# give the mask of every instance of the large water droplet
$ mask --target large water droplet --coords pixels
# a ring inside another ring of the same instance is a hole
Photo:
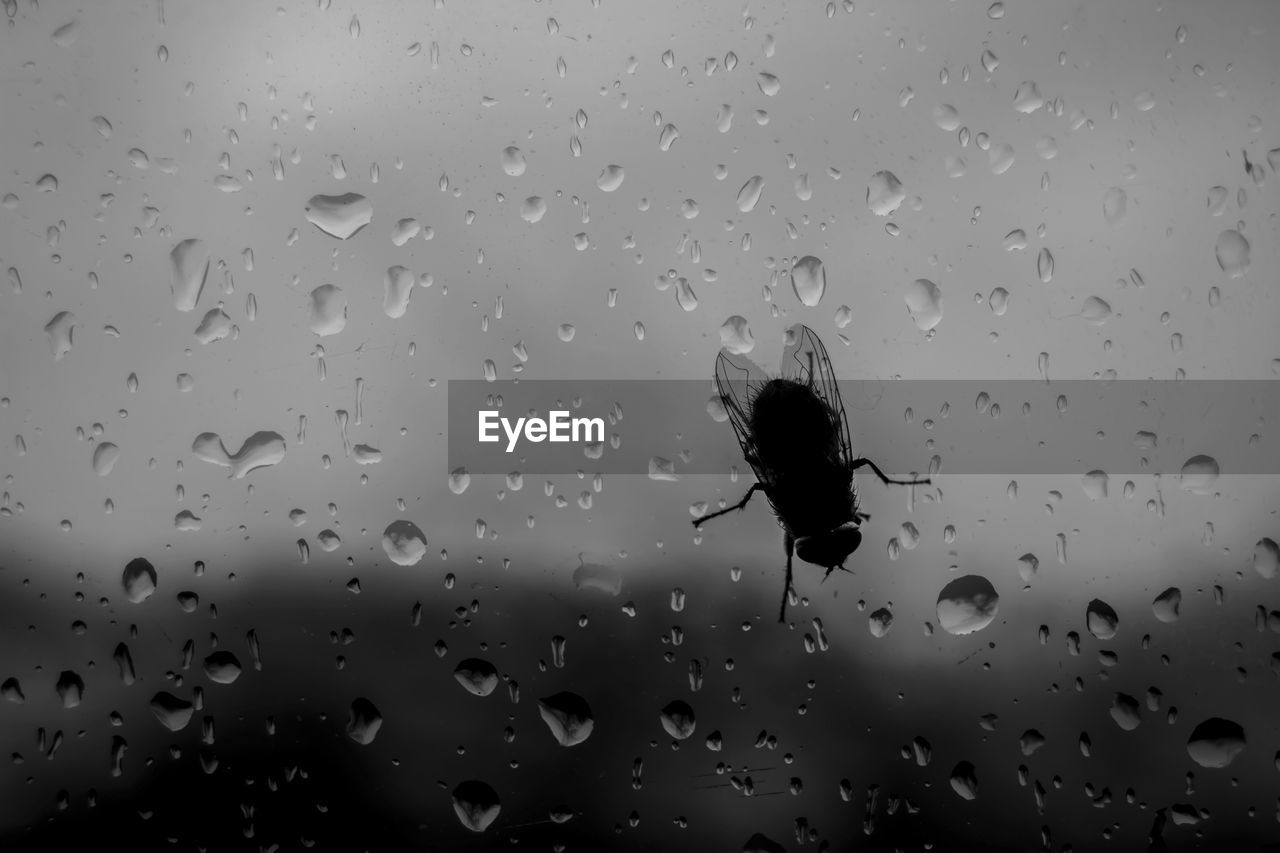
[[[618,189],[623,183],[625,176],[624,170],[622,166],[610,164],[604,168],[597,180],[597,184],[598,188],[605,192],[612,192]]]
[[[135,558],[126,565],[122,575],[122,584],[126,596],[131,603],[140,603],[148,598],[155,592],[158,580],[156,570],[149,561],[144,558]]]
[[[92,457],[92,468],[97,476],[108,476],[121,455],[118,446],[110,442],[101,442],[95,447]]]
[[[900,181],[891,171],[879,171],[872,175],[868,183],[866,194],[866,202],[871,212],[878,216],[887,216],[895,212],[905,199],[905,192]]]
[[[203,664],[203,670],[206,677],[214,683],[226,685],[234,683],[242,673],[242,667],[237,657],[231,652],[224,650],[219,650],[212,653],[205,658]]]
[[[1213,490],[1220,471],[1218,463],[1213,457],[1205,455],[1196,455],[1186,461],[1182,467],[1180,477],[1180,487],[1184,490],[1197,494],[1211,494]]]
[[[1196,726],[1187,742],[1187,751],[1192,760],[1202,767],[1211,768],[1226,768],[1246,746],[1246,737],[1244,729],[1237,723],[1223,718],[1214,717],[1205,720]]]
[[[720,330],[721,346],[734,355],[743,355],[749,353],[754,347],[755,342],[749,325],[746,319],[739,315],[734,315],[726,319]]]
[[[1125,731],[1134,731],[1141,723],[1141,711],[1139,702],[1133,697],[1124,693],[1118,692],[1114,694],[1112,705],[1109,712],[1111,717],[1118,727]]]
[[[381,541],[382,547],[388,558],[397,565],[410,566],[417,564],[426,553],[427,540],[422,530],[411,521],[401,519],[391,523],[384,531]]]
[[[660,718],[663,729],[673,738],[680,740],[686,739],[693,734],[696,724],[694,710],[690,705],[682,700],[674,700],[662,708]]]
[[[459,663],[455,669],[454,674],[455,680],[466,690],[474,695],[481,697],[487,697],[495,690],[499,682],[497,670],[491,663],[483,659],[475,658],[467,658]]]
[[[1176,622],[1179,617],[1182,598],[1180,590],[1176,587],[1170,587],[1159,594],[1152,602],[1153,613],[1159,622],[1168,623]]]
[[[909,315],[919,329],[928,332],[939,324],[943,316],[942,294],[938,285],[927,279],[917,279],[905,288],[904,299]]]
[[[507,176],[518,177],[525,173],[527,166],[526,160],[523,154],[519,148],[514,146],[509,146],[502,151],[501,160],[502,167]]]
[[[1043,96],[1039,92],[1037,84],[1033,81],[1024,81],[1017,87],[1014,98],[1014,107],[1018,112],[1030,114],[1038,110],[1045,104]]]
[[[548,209],[545,200],[539,196],[530,196],[524,200],[521,206],[520,213],[521,218],[532,224],[539,222],[545,215]]]
[[[805,305],[811,307],[817,306],[825,293],[826,281],[825,269],[823,263],[819,258],[812,256],[805,256],[796,261],[791,270],[791,278],[793,290],[797,298]]]
[[[999,597],[993,585],[984,577],[977,575],[967,575],[950,581],[939,593],[936,606],[940,626],[947,632],[956,635],[969,634],[985,628],[994,618],[998,610]]]
[[[325,233],[342,240],[348,239],[372,221],[373,207],[366,197],[355,193],[347,193],[338,196],[315,195],[309,201],[305,209],[305,215],[308,221]]]
[[[193,441],[192,452],[199,459],[217,465],[230,468],[229,478],[241,479],[256,468],[271,467],[284,460],[287,450],[283,436],[273,431],[259,431],[248,437],[235,454],[228,453],[219,435],[212,433],[202,433]]]
[[[338,334],[345,328],[347,317],[347,300],[341,288],[332,284],[325,284],[314,289],[309,296],[311,300],[309,326],[312,332],[321,337]]]
[[[1088,604],[1086,610],[1086,623],[1089,633],[1096,638],[1103,640],[1111,639],[1117,633],[1119,620],[1115,610],[1099,599],[1093,599]]]
[[[54,315],[44,326],[44,331],[48,338],[55,361],[60,360],[72,350],[76,319],[74,314],[68,311],[62,311]]]
[[[1103,325],[1112,313],[1111,304],[1096,296],[1089,296],[1083,304],[1080,314],[1083,319],[1094,325]]]
[[[582,696],[569,692],[561,692],[538,700],[539,713],[560,746],[573,746],[581,743],[587,739],[593,730],[594,723],[590,707]]]
[[[351,704],[346,729],[348,736],[358,744],[367,745],[373,742],[383,722],[383,717],[375,705],[367,699],[361,697],[355,699]]]
[[[194,713],[194,707],[192,703],[182,699],[166,691],[160,691],[153,696],[149,704],[150,708],[159,722],[167,729],[174,732],[180,731],[188,725]]]
[[[1127,193],[1119,187],[1113,186],[1107,190],[1103,200],[1103,210],[1104,218],[1108,225],[1114,226],[1118,225],[1124,220],[1127,210]]]
[[[388,268],[384,276],[384,290],[383,311],[389,317],[395,319],[402,317],[406,312],[416,281],[415,275],[404,266],[396,265]]]
[[[453,791],[451,797],[454,811],[462,825],[471,831],[479,833],[484,832],[497,818],[501,809],[500,800],[495,790],[485,782],[476,780],[470,780],[460,783]]]
[[[1232,229],[1221,232],[1216,242],[1215,249],[1215,255],[1218,263],[1223,272],[1230,278],[1237,278],[1242,277],[1247,273],[1250,266],[1250,246],[1247,240],[1237,230]]]

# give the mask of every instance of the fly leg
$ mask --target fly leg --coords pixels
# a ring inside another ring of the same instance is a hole
[[[693,524],[696,528],[706,521],[729,513],[738,510],[743,510],[757,490],[763,490],[763,485],[758,482],[752,485],[744,496],[737,504],[693,520]]]
[[[778,621],[780,623],[785,622],[785,614],[792,586],[792,559],[794,551],[794,539],[790,532],[784,534],[784,548],[786,556],[786,570],[784,590],[780,606]]]
[[[909,485],[931,484],[928,477],[909,480],[901,480],[888,477],[874,462],[867,458],[858,458],[852,462],[850,470],[856,470],[862,467],[869,467],[884,484]]]

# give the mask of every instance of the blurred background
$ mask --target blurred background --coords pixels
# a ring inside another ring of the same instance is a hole
[[[1280,6],[1270,3],[706,2],[463,2],[4,0],[0,42],[0,680],[0,736],[12,762],[0,776],[0,836],[10,850],[112,845],[171,850],[792,849],[1258,849],[1277,838],[1277,479],[1197,468],[1178,475],[976,475],[939,475],[929,487],[889,490],[861,475],[865,543],[842,574],[799,563],[787,624],[774,623],[782,582],[782,535],[763,500],[695,532],[690,518],[741,496],[752,477],[598,475],[590,460],[557,476],[471,474],[448,465],[448,380],[707,379],[723,343],[775,368],[789,326],[805,322],[824,340],[840,377],[853,380],[1271,380],[1275,370]],[[1234,456],[1273,425],[1247,416],[1199,454]],[[950,408],[984,410],[966,382]],[[920,471],[936,451],[920,437]]]

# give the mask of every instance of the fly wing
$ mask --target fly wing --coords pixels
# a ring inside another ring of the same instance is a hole
[[[756,390],[769,379],[761,368],[748,359],[733,355],[726,350],[720,353],[715,363],[715,380],[718,392],[745,458],[752,468],[758,480],[767,487],[771,482],[767,472],[761,467],[750,425],[750,416]]]
[[[783,353],[781,372],[782,377],[807,384],[827,405],[835,419],[841,448],[841,457],[847,464],[855,459],[847,417],[840,395],[833,366],[827,350],[815,332],[804,324],[798,324],[787,331],[787,343]]]

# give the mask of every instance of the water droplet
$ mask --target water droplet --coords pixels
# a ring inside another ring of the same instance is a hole
[[[570,747],[584,742],[592,732],[594,725],[591,709],[586,701],[579,695],[565,691],[538,700],[539,713],[560,746]]]
[[[1086,623],[1089,633],[1097,639],[1106,640],[1114,637],[1118,629],[1119,618],[1113,608],[1099,599],[1093,599],[1088,604],[1086,610]]]
[[[905,199],[905,192],[900,181],[891,171],[879,171],[872,175],[868,183],[866,194],[866,202],[872,213],[878,216],[888,216],[895,212]]]
[[[501,164],[504,171],[508,176],[515,177],[519,177],[523,175],[527,168],[527,163],[524,155],[518,147],[513,146],[509,146],[502,151],[501,158]]]
[[[1246,737],[1244,729],[1237,723],[1223,718],[1212,717],[1198,724],[1194,729],[1187,743],[1187,752],[1196,764],[1208,768],[1226,768],[1246,746]]]
[[[383,310],[388,317],[394,319],[402,317],[406,312],[416,281],[415,273],[402,266],[396,265],[388,268],[384,276],[384,291]]]
[[[1217,217],[1224,213],[1229,200],[1229,192],[1226,187],[1220,186],[1214,186],[1208,190],[1206,204],[1210,215]]]
[[[501,804],[496,791],[487,783],[475,780],[461,782],[453,791],[451,797],[455,813],[462,825],[473,832],[482,833],[495,821],[501,811]]]
[[[149,704],[150,708],[159,722],[167,729],[174,732],[184,729],[189,723],[194,713],[194,707],[192,703],[165,691],[160,691],[153,696]]]
[[[696,725],[694,710],[690,705],[682,700],[674,700],[662,708],[660,718],[663,729],[673,738],[680,740],[690,737],[694,732]]]
[[[354,699],[350,706],[346,731],[349,737],[358,744],[367,745],[373,742],[383,723],[383,717],[375,705],[367,699],[361,697]]]
[[[210,262],[210,255],[204,242],[198,239],[192,238],[181,241],[170,252],[170,286],[176,310],[185,312],[192,311],[196,307],[205,283]]]
[[[214,651],[204,659],[203,670],[206,677],[211,681],[218,684],[227,685],[234,683],[242,673],[242,666],[234,654],[225,650]]]
[[[1271,579],[1275,578],[1280,561],[1280,548],[1274,540],[1265,537],[1256,542],[1253,560],[1254,569],[1262,578]]]
[[[1021,113],[1029,114],[1039,110],[1046,103],[1039,91],[1037,84],[1033,81],[1024,81],[1016,88],[1014,99],[1014,109]]]
[[[231,468],[229,478],[241,479],[254,470],[275,465],[284,460],[287,450],[283,436],[273,431],[259,431],[248,437],[235,454],[230,454],[219,436],[214,433],[203,433],[197,436],[192,445],[192,452],[198,459],[223,467]]]
[[[62,311],[54,315],[44,326],[44,331],[48,338],[55,361],[60,360],[72,351],[74,332],[76,322],[75,315],[67,311]]]
[[[532,224],[539,222],[545,215],[548,208],[544,199],[539,196],[530,196],[524,200],[521,206],[520,213],[522,219]]]
[[[337,334],[345,328],[347,317],[347,300],[341,288],[332,284],[326,284],[314,289],[310,295],[311,302],[309,326],[312,332],[321,337]]]
[[[597,184],[598,188],[605,192],[612,192],[617,190],[623,183],[625,176],[623,167],[611,164],[604,168],[597,180]]]
[[[999,597],[994,587],[986,578],[978,575],[966,575],[951,581],[939,593],[936,606],[940,626],[951,635],[963,635],[978,631],[989,625],[997,613]]]
[[[347,193],[339,196],[316,195],[311,198],[305,208],[305,218],[323,232],[340,240],[346,240],[358,232],[372,221],[373,207],[366,197],[355,193]]]
[[[990,309],[995,316],[1002,316],[1006,313],[1008,308],[1009,293],[1004,287],[997,287],[992,290],[987,300]]]
[[[58,47],[65,48],[70,46],[75,43],[79,35],[79,31],[78,22],[74,20],[55,29],[52,34],[52,39]]]
[[[661,151],[668,151],[676,140],[679,138],[679,132],[675,125],[668,123],[661,129],[659,141],[659,147]]]
[[[1090,296],[1083,303],[1080,315],[1086,321],[1094,325],[1103,325],[1112,314],[1111,305],[1100,297]]]
[[[974,800],[977,795],[978,781],[976,777],[976,770],[973,764],[967,761],[961,761],[955,765],[949,780],[952,790],[964,800]],[[997,6],[1002,5],[997,2]]]
[[[1037,259],[1037,270],[1039,277],[1042,282],[1047,284],[1051,282],[1053,276],[1055,263],[1054,257],[1048,247],[1040,249]]]
[[[158,580],[156,570],[149,561],[144,558],[135,558],[127,564],[122,574],[122,586],[126,596],[129,601],[136,604],[144,601],[153,595],[156,589]]]
[[[883,638],[889,631],[893,623],[893,614],[887,607],[878,609],[870,614],[868,626],[873,637],[877,638]]]
[[[741,188],[737,196],[736,203],[739,210],[744,213],[748,213],[754,210],[760,199],[764,184],[764,179],[757,175],[749,179]]]
[[[1093,470],[1084,475],[1082,479],[1082,487],[1085,495],[1091,500],[1098,500],[1107,498],[1108,475],[1104,471],[1098,470]]]
[[[733,315],[726,320],[720,330],[721,345],[733,355],[744,355],[750,352],[754,347],[755,342],[749,325],[746,319],[738,315]]]
[[[422,530],[411,521],[401,519],[393,522],[385,528],[381,541],[383,551],[392,562],[401,566],[412,566],[418,563],[426,553],[427,540]]]
[[[918,279],[907,286],[904,292],[904,299],[909,315],[919,329],[925,332],[934,329],[940,322],[943,316],[942,293],[938,285],[927,279]]]
[[[421,232],[421,224],[415,218],[405,218],[398,220],[393,228],[390,236],[393,243],[396,247],[402,247],[415,237]]]
[[[1153,600],[1152,605],[1153,612],[1158,621],[1165,623],[1175,622],[1179,617],[1182,598],[1181,591],[1176,587],[1170,587],[1162,592]]]
[[[1221,269],[1230,278],[1237,278],[1242,277],[1248,272],[1250,265],[1250,246],[1245,237],[1236,230],[1232,229],[1221,232],[1216,242],[1215,253],[1217,261]]]
[[[1109,712],[1111,717],[1118,727],[1125,731],[1133,731],[1141,724],[1141,711],[1139,703],[1135,698],[1127,694],[1117,692],[1114,695],[1112,704]]]
[[[796,261],[791,270],[791,278],[793,290],[797,298],[806,306],[814,307],[819,304],[826,290],[826,278],[824,264],[819,258],[812,256],[805,256]]]
[[[1103,200],[1103,212],[1105,221],[1111,226],[1117,226],[1124,220],[1127,210],[1127,193],[1119,187],[1113,186],[1107,190]]]
[[[487,697],[495,690],[499,682],[498,674],[496,668],[486,660],[477,658],[467,658],[458,664],[454,672],[454,678],[464,689],[476,696]]]
[[[1015,161],[1015,152],[1012,146],[1006,143],[1002,143],[991,146],[988,152],[989,167],[994,174],[1001,175],[1008,171]]]
[[[1196,455],[1186,461],[1182,467],[1180,477],[1180,487],[1184,490],[1197,494],[1211,494],[1213,490],[1220,471],[1217,461],[1212,457],[1205,455]]]

